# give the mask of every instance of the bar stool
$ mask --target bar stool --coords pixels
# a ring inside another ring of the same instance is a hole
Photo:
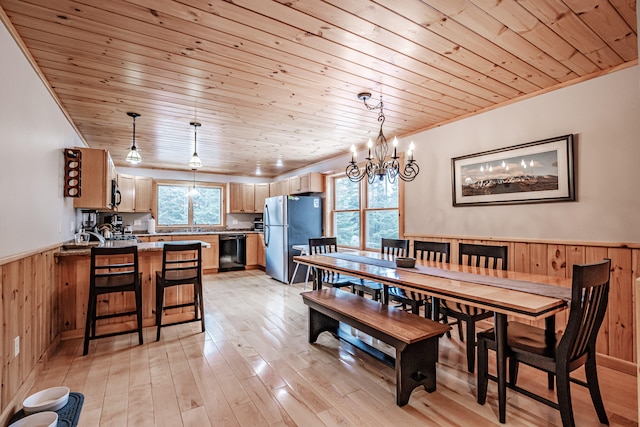
[[[156,272],[156,317],[157,333],[156,340],[159,341],[161,327],[169,326],[197,321],[201,321],[201,331],[205,332],[203,297],[202,286],[202,265],[201,242],[185,244],[163,244],[163,266],[161,272]],[[193,285],[193,301],[174,305],[164,306],[164,289],[179,285]],[[194,318],[170,323],[162,324],[162,314],[164,310],[194,306]]]
[[[139,271],[137,246],[128,246],[115,248],[95,247],[91,248],[90,284],[86,321],[83,355],[87,355],[90,340],[137,332],[139,339],[139,344],[143,344],[142,321],[142,296],[141,275]],[[112,293],[123,293],[132,291],[135,295],[135,310],[113,313],[102,315],[97,315],[97,300],[100,295]],[[96,335],[96,324],[97,320],[136,315],[137,321],[137,329],[121,331]]]

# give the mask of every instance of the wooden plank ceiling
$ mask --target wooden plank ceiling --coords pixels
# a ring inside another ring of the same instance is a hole
[[[126,112],[137,112],[136,139],[146,168],[187,170],[194,143],[192,120],[201,121],[196,144],[206,172],[252,176],[259,164],[263,176],[270,177],[348,152],[352,144],[363,147],[368,137],[377,135],[377,113],[366,110],[356,96],[360,91],[372,92],[374,103],[383,95],[386,116],[385,135],[399,137],[574,81],[594,77],[612,68],[637,63],[638,50],[635,0],[278,0],[140,0],[118,1],[90,0],[0,0],[9,28],[13,27],[82,136],[91,147],[109,149],[117,166],[122,166],[132,140],[132,123]],[[418,151],[421,144],[438,142],[415,141]],[[279,158],[284,166],[276,167]]]

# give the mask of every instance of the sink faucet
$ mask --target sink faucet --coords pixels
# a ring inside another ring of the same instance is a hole
[[[91,231],[85,231],[85,233],[95,236],[100,241],[101,245],[104,245],[106,242],[105,238],[101,235],[95,232]]]

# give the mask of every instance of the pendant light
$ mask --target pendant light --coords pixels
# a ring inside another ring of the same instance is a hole
[[[190,122],[190,126],[194,126],[194,151],[193,155],[188,164],[191,168],[195,170],[196,169],[202,167],[203,165],[198,155],[197,150],[197,128],[201,126],[201,123],[197,122],[193,121],[195,122]]]
[[[126,158],[126,161],[132,164],[139,164],[142,160],[136,145],[135,136],[135,119],[141,115],[134,112],[127,112],[128,116],[132,117],[133,121],[133,140],[131,148]]]

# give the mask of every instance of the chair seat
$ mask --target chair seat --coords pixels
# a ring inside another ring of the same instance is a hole
[[[545,333],[544,329],[514,321],[508,323],[507,332],[507,343],[511,351],[517,352],[520,351],[528,353],[532,353],[542,357],[555,358],[557,346],[562,336],[562,333],[556,333],[554,341],[548,342],[545,337]],[[478,333],[478,338],[487,340],[487,347],[495,350],[495,338],[494,327],[485,331]]]
[[[350,283],[352,286],[352,292],[362,296],[365,294],[372,295],[372,298],[377,301],[381,300],[382,298],[383,285],[377,282],[368,280],[354,278],[354,280]]]

